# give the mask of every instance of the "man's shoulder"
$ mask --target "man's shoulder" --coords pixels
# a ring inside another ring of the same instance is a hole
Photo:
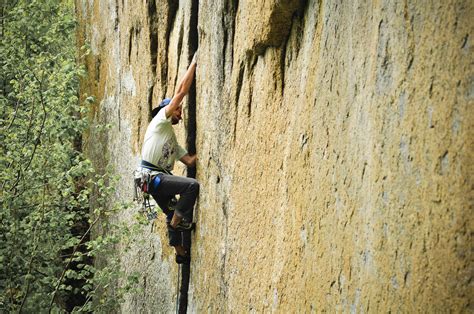
[[[166,114],[164,109],[163,107],[152,120],[152,121],[149,123],[157,126],[162,124],[171,123],[166,117]]]

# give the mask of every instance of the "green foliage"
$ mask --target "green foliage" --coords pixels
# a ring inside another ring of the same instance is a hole
[[[97,256],[111,255],[115,246],[131,234],[128,228],[109,225],[104,217],[112,214],[120,208],[109,208],[109,197],[113,191],[113,183],[109,174],[98,175],[91,163],[81,152],[81,134],[90,126],[86,118],[87,106],[95,99],[89,96],[82,106],[79,102],[78,91],[80,78],[85,74],[84,69],[78,66],[75,57],[75,27],[74,8],[71,1],[51,0],[1,1],[0,90],[0,205],[0,304],[0,312],[40,312],[64,305],[65,300],[72,295],[81,296],[87,301],[82,310],[91,310],[107,304],[107,294],[102,293],[99,298],[99,291],[104,291],[106,282],[122,276],[113,261],[98,270],[92,263]],[[107,236],[99,237],[90,241],[91,230],[100,226],[107,229]],[[94,202],[89,201],[92,194],[96,195]]]

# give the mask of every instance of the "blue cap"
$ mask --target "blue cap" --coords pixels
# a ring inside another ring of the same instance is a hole
[[[162,100],[158,106],[151,111],[151,117],[154,118],[162,108],[166,107],[171,101],[171,99],[170,98],[166,98]]]
[[[171,98],[165,98],[165,100],[164,98],[158,106],[159,109],[161,109],[168,105],[171,101]]]

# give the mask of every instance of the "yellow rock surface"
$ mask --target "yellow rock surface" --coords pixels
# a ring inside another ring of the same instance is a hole
[[[120,1],[76,0],[79,20],[79,45],[90,43],[91,55],[85,59],[89,74],[81,92],[98,96],[95,121],[114,124],[110,132],[96,138],[92,130],[84,144],[97,165],[113,164],[125,182],[117,192],[117,199],[131,200],[131,171],[136,167],[151,108],[166,96],[171,97],[197,46],[199,51],[195,93],[188,98],[184,110],[188,117],[178,128],[181,143],[195,134],[198,157],[197,177],[202,186],[195,216],[198,227],[193,239],[189,312],[299,312],[472,312],[473,144],[474,57],[472,40],[474,5],[472,1],[405,2],[397,1],[236,1]],[[168,312],[174,309],[177,267],[161,220],[143,231],[143,238],[131,252],[122,254],[124,269],[142,271],[143,294],[128,296],[121,308],[123,312]],[[121,219],[131,219],[132,213],[124,213]]]

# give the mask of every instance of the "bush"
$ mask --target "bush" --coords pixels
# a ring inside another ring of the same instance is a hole
[[[114,277],[121,276],[121,272],[110,272],[113,263],[99,270],[94,267],[94,259],[97,254],[112,253],[113,246],[130,232],[125,228],[110,226],[108,235],[91,240],[90,235],[92,228],[99,222],[105,224],[107,220],[101,218],[118,209],[107,207],[106,202],[113,186],[109,174],[97,174],[91,162],[81,153],[81,136],[89,124],[85,117],[91,97],[84,104],[80,104],[78,94],[80,78],[86,73],[76,62],[75,18],[72,1],[50,0],[2,1],[2,15],[0,57],[0,185],[1,223],[0,228],[0,312],[40,312],[57,308],[70,311],[75,307],[84,311],[107,305],[105,296],[99,297],[98,291],[104,290],[104,282]],[[89,199],[94,190],[97,195],[92,209]]]

